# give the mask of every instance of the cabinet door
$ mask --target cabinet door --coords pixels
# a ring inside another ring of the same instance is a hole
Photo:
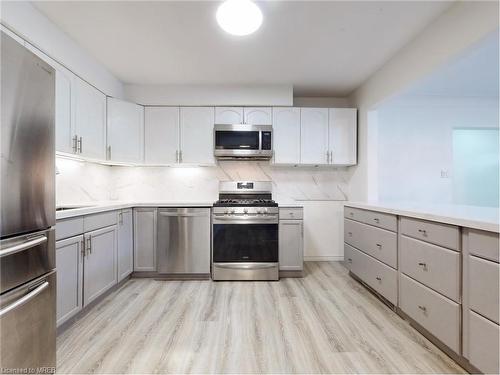
[[[156,271],[156,208],[138,208],[134,210],[134,271]]]
[[[185,107],[180,109],[180,137],[181,141],[180,154],[180,160],[182,163],[205,164],[215,164],[213,139],[214,119],[214,109],[211,107]]]
[[[86,247],[86,251],[84,263],[84,287],[83,291],[84,299],[84,307],[110,288],[117,283],[117,271],[116,267],[117,243],[116,237],[117,227],[114,225],[86,233],[84,236]]]
[[[296,164],[300,163],[300,108],[281,107],[283,108],[275,107],[273,110],[273,143],[274,157],[273,162],[276,164]]]
[[[243,111],[243,107],[215,107],[215,124],[242,124],[244,119]]]
[[[132,273],[133,269],[133,221],[132,210],[128,209],[119,213],[119,217],[117,233],[118,240],[117,259],[118,281],[120,281]]]
[[[254,125],[272,125],[272,107],[245,107],[244,110],[244,123]]]
[[[355,165],[357,162],[357,109],[351,108],[333,108],[329,110],[329,148],[331,153],[330,164],[339,165]]]
[[[144,139],[144,107],[136,104],[113,98],[107,98],[107,155],[107,159],[115,161],[140,163],[143,161]]]
[[[106,155],[106,96],[96,89],[80,79],[76,77],[75,82],[76,94],[75,98],[76,104],[76,115],[75,131],[78,138],[78,153],[82,156],[90,158],[104,160]]]
[[[324,108],[301,108],[301,164],[326,164],[328,161],[328,109]]]
[[[145,164],[173,164],[177,162],[177,157],[179,149],[179,107],[145,107]]]
[[[279,220],[279,269],[283,271],[303,271],[303,220]]]
[[[56,242],[56,258],[57,280],[57,326],[59,326],[73,316],[82,309],[83,257],[83,235],[78,236],[62,240]]]

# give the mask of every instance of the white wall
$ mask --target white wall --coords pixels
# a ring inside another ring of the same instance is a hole
[[[495,128],[499,125],[498,98],[480,98],[476,97],[460,98],[450,98],[430,96],[406,98],[380,107],[378,111],[378,154],[373,157],[378,159],[378,201],[404,201],[447,204],[453,204],[453,128]],[[485,182],[477,181],[479,185]]]
[[[143,85],[127,84],[125,87],[125,95],[128,100],[145,105],[175,105],[198,106],[213,106],[217,105],[236,106],[291,106],[293,103],[293,87],[290,85],[240,85],[236,86],[232,85]]]
[[[103,92],[107,95],[123,98],[123,84],[62,31],[55,26],[49,19],[35,8],[28,1],[0,1],[0,18],[2,24],[53,59],[57,61],[77,75]]]
[[[351,200],[365,200],[369,197],[368,190],[369,183],[368,178],[370,169],[369,156],[370,152],[368,120],[369,112],[384,100],[394,96],[417,80],[427,75],[476,42],[498,29],[499,25],[498,15],[499,11],[498,2],[458,2],[437,19],[410,43],[401,50],[351,95],[350,99],[354,106],[358,108],[358,166],[351,169],[352,177],[350,181],[349,196]]]

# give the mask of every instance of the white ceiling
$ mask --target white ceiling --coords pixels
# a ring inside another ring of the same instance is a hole
[[[126,83],[141,84],[226,84],[293,84],[295,96],[345,96],[361,84],[397,51],[413,38],[452,3],[448,1],[366,1],[270,1],[258,2],[264,16],[263,26],[254,34],[244,37],[233,37],[219,29],[215,19],[215,13],[219,2],[208,1],[158,2],[102,1],[75,2],[71,1],[34,2],[35,6],[121,80]]]

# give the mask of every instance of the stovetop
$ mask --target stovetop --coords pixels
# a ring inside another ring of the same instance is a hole
[[[274,200],[270,199],[254,198],[256,199],[244,199],[226,198],[224,199],[220,199],[214,203],[214,207],[277,207],[278,205]]]

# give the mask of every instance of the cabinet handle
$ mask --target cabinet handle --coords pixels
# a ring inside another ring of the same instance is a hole
[[[119,224],[122,225],[123,225],[123,213],[120,212],[119,215]]]
[[[333,163],[333,151],[330,151],[330,163],[334,164]]]
[[[377,247],[380,249],[382,248],[382,245],[377,243],[376,246]]]
[[[377,223],[379,223],[380,219],[379,221],[379,218],[374,218],[373,220]]]
[[[351,212],[349,214],[351,217],[355,215],[353,214],[355,213]]]
[[[85,253],[86,249],[85,244],[85,239],[82,239],[81,246],[81,251],[82,257],[85,257]]]
[[[82,148],[83,141],[82,137],[79,137],[77,144],[78,144],[78,151],[81,155],[82,151],[83,147]]]
[[[424,312],[426,312],[426,307],[421,305],[418,305],[418,308]]]
[[[348,232],[349,237],[352,237],[352,232]]]
[[[180,162],[179,161],[179,152],[180,151],[176,150],[176,163]]]
[[[72,139],[72,147],[73,153],[77,153],[78,149],[77,143],[78,141],[78,137],[75,135]]]
[[[179,162],[182,162],[182,150],[180,150],[179,153]]]
[[[326,154],[327,164],[329,164],[329,151],[326,151]]]
[[[418,229],[418,232],[424,234],[422,235],[426,235],[426,230],[422,229]]]
[[[87,254],[91,254],[92,252],[91,236],[89,236],[86,240],[87,250]]]
[[[424,268],[425,270],[427,266],[426,267],[426,263],[422,262],[419,262],[418,265]]]
[[[380,276],[379,278],[377,275],[376,280],[381,281],[382,280]]]
[[[108,148],[108,160],[111,160],[111,145],[109,145]]]
[[[348,262],[351,263],[352,263],[352,258],[348,258]]]

